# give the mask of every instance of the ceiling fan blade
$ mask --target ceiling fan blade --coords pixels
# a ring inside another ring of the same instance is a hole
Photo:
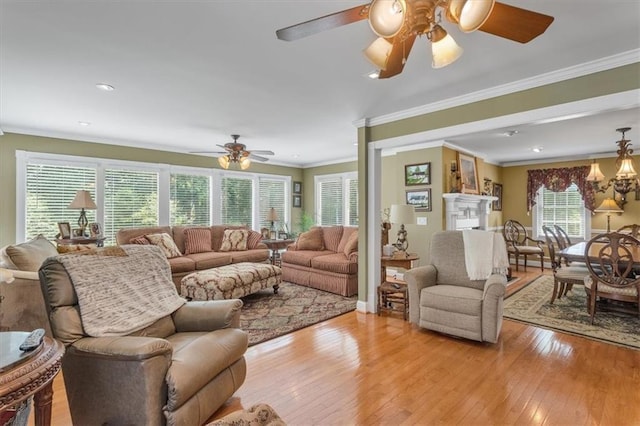
[[[252,155],[253,154],[270,155],[275,155],[273,151],[269,150],[251,150]]]
[[[277,30],[276,33],[278,39],[286,41],[292,41],[306,37],[323,31],[328,30],[359,21],[368,18],[369,4],[366,4],[318,18]]]
[[[521,43],[527,43],[545,32],[545,31],[553,21],[554,17],[527,10],[501,3],[496,2],[490,16],[486,21],[478,30]]]
[[[189,153],[196,154],[226,154],[229,152],[225,151],[189,151]]]
[[[389,78],[401,73],[405,63],[405,58],[408,58],[410,52],[414,43],[416,35],[414,34],[407,37],[403,42],[399,36],[394,38],[392,49],[388,60],[386,70],[381,70],[378,78],[381,79]]]
[[[268,158],[253,154],[254,153],[250,153],[248,157],[252,160],[263,162],[265,162],[269,160]]]

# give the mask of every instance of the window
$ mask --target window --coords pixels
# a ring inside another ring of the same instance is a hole
[[[358,187],[357,173],[353,172],[343,174],[319,176],[315,179],[316,193],[316,210],[318,214],[317,220],[319,225],[343,225],[358,226]]]
[[[535,238],[544,239],[544,235],[542,231],[542,226],[549,226],[558,225],[562,227],[572,239],[587,239],[590,232],[590,215],[588,211],[584,206],[584,203],[576,185],[572,184],[566,191],[558,192],[554,192],[542,187],[538,190],[533,220],[534,227],[537,237]]]
[[[87,211],[88,221],[102,224],[107,244],[114,244],[117,231],[124,227],[167,225],[208,225],[216,223],[242,225],[258,230],[266,224],[266,216],[270,207],[275,207],[282,225],[289,220],[291,177],[268,175],[126,161],[17,151],[17,230],[16,241],[23,241],[40,233],[51,239],[58,233],[58,222],[70,222],[73,228],[80,211],[67,209],[77,190],[83,189],[90,190],[98,209]]]
[[[72,210],[67,208],[74,198],[77,190],[89,190],[95,201],[96,170],[88,167],[75,167],[51,164],[28,164],[26,168],[26,184],[25,231],[26,238],[32,238],[40,234],[51,238],[59,232],[58,222],[70,222],[72,229],[77,227],[76,221],[80,214],[79,210]],[[96,210],[86,210],[88,222],[95,222]]]

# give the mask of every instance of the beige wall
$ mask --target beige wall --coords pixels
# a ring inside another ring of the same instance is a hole
[[[156,150],[134,148],[112,145],[33,136],[13,134],[6,134],[0,137],[0,183],[3,195],[3,201],[0,205],[0,246],[15,243],[16,227],[16,150],[92,157],[196,167],[211,168],[219,168],[216,158]],[[291,176],[293,180],[303,180],[302,169],[264,164],[253,162],[250,172]]]

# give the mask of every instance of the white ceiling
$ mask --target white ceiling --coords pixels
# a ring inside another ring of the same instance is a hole
[[[364,3],[360,1],[316,1],[238,0],[162,1],[0,0],[0,127],[3,131],[145,147],[182,152],[216,149],[215,145],[232,141],[229,135],[236,132],[249,149],[274,150],[273,163],[302,167],[356,158],[356,121],[411,109],[559,71],[566,72],[604,58],[623,57],[634,62],[640,61],[640,0],[510,0],[506,3],[556,17],[546,33],[525,46],[480,32],[463,34],[447,22],[443,24],[465,51],[460,61],[440,70],[431,69],[428,42],[423,38],[417,40],[402,74],[387,80],[371,80],[364,76],[373,69],[360,52],[375,38],[365,20],[292,42],[277,41],[274,30]],[[621,110],[591,111],[587,117],[544,124],[511,123],[505,128],[445,138],[448,144],[473,152],[500,165],[526,160],[572,156],[577,150],[586,155],[616,151],[617,127],[633,127],[627,135],[639,147],[640,99]],[[95,83],[109,83],[117,89],[112,92],[97,91]],[[515,128],[521,133],[509,139],[499,133]],[[544,146],[540,154],[530,152],[532,146]],[[79,126],[78,121],[91,122],[89,126]]]

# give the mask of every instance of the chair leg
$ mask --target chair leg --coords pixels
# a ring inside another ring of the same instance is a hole
[[[590,322],[593,326],[595,317],[596,309],[596,292],[594,288],[592,288],[590,294],[589,302],[590,306],[589,312],[591,315],[590,320]]]
[[[515,254],[514,254],[516,269],[517,272],[519,269],[519,255]]]
[[[540,257],[540,267],[542,272],[544,272],[544,254],[541,254]]]
[[[550,304],[554,304],[553,303],[556,298],[557,293],[558,289],[558,281],[554,276],[554,286],[553,291],[551,297]]]
[[[528,256],[526,254],[522,257],[524,258],[524,271],[526,271],[527,267],[527,260]]]
[[[573,286],[573,283],[567,283],[565,288],[564,295],[565,296],[566,296],[568,292],[572,290]]]

